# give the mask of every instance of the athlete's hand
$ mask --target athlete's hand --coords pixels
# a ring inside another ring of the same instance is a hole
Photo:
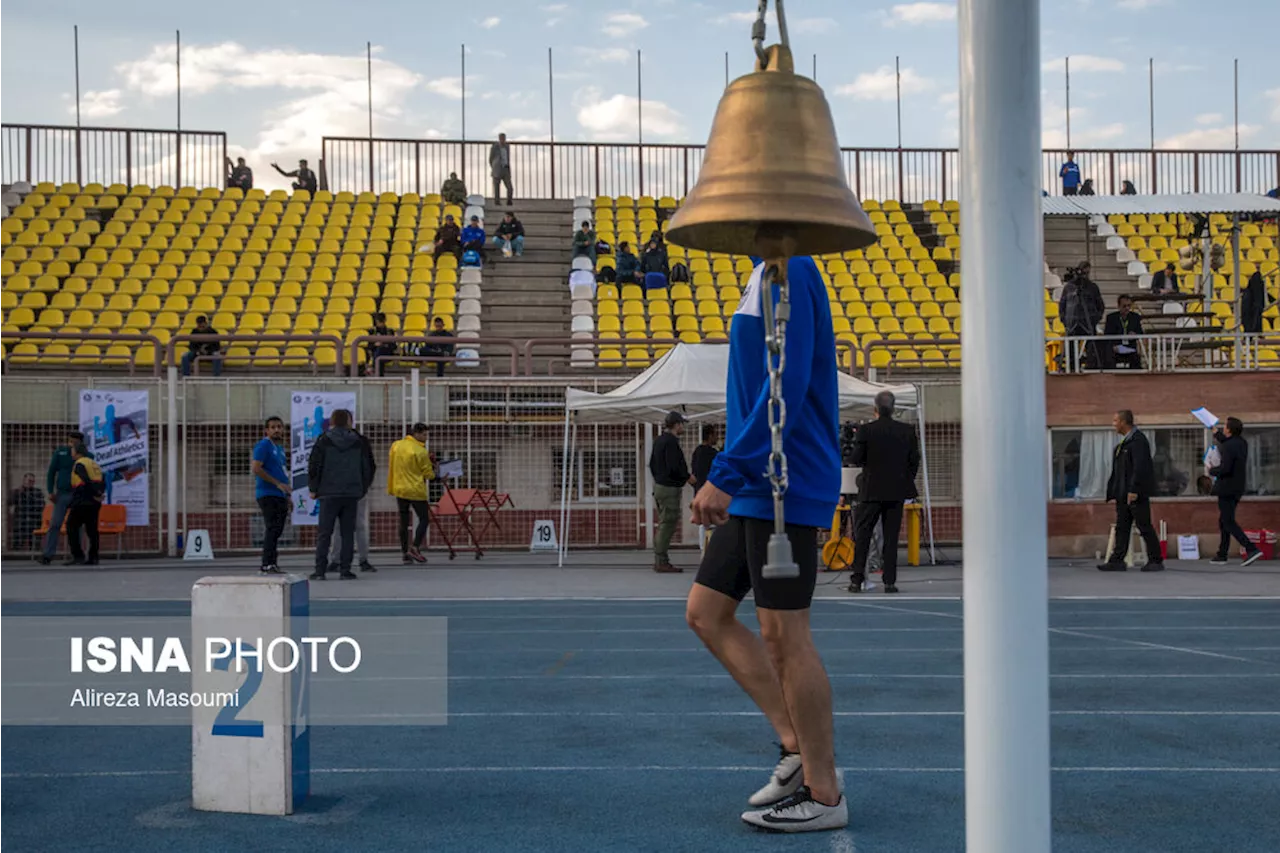
[[[728,510],[732,497],[718,488],[708,480],[698,491],[691,505],[691,519],[694,524],[713,525],[722,525],[728,522]]]

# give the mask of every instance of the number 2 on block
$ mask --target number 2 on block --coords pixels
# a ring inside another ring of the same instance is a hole
[[[236,691],[234,700],[222,708],[215,719],[211,735],[220,736],[252,737],[261,738],[264,734],[264,727],[262,721],[238,720],[237,715],[252,699],[261,685],[262,671],[250,668],[244,682]],[[230,670],[230,658],[219,658],[213,663],[216,670]],[[241,645],[242,650],[254,651],[251,645]]]

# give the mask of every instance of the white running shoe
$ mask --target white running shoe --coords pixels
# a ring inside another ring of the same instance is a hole
[[[768,809],[743,812],[741,817],[744,822],[761,829],[774,832],[803,832],[842,829],[848,825],[848,814],[847,801],[843,793],[835,806],[826,805],[813,800],[809,788],[802,786],[791,796]]]
[[[770,806],[789,797],[803,785],[803,771],[800,754],[789,752],[780,747],[780,758],[768,783],[749,798],[749,804],[757,808]]]

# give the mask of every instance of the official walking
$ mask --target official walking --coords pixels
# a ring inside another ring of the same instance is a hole
[[[654,498],[658,513],[658,524],[654,540],[654,571],[660,573],[682,573],[682,568],[672,565],[669,558],[669,547],[677,526],[682,518],[683,488],[687,485],[695,485],[695,480],[689,471],[679,438],[687,419],[679,412],[671,410],[664,419],[664,432],[654,441],[649,462],[650,471],[654,479]]]
[[[312,498],[320,501],[314,572],[309,577],[313,580],[324,580],[328,566],[330,545],[335,525],[340,525],[342,540],[339,577],[344,580],[357,578],[351,569],[354,552],[354,538],[358,503],[371,486],[376,468],[369,441],[352,429],[352,417],[349,411],[337,408],[330,417],[331,428],[315,441],[309,458],[308,481]]]
[[[875,397],[876,419],[859,427],[855,438],[851,460],[853,466],[863,468],[855,519],[855,552],[849,591],[857,593],[863,589],[868,558],[877,522],[881,523],[883,538],[882,576],[884,593],[897,593],[896,578],[899,537],[905,500],[917,498],[915,481],[920,465],[919,442],[914,427],[892,419],[896,401],[892,392],[882,391]]]
[[[1212,493],[1218,500],[1220,539],[1218,549],[1211,563],[1215,565],[1227,565],[1231,539],[1235,538],[1246,551],[1241,566],[1249,566],[1263,555],[1259,547],[1250,541],[1235,518],[1237,507],[1246,490],[1248,454],[1248,444],[1243,437],[1244,425],[1238,418],[1228,416],[1222,429],[1215,434],[1219,453],[1219,464],[1209,468],[1208,474],[1214,478]]]
[[[1097,566],[1100,571],[1127,571],[1126,561],[1132,527],[1136,524],[1147,551],[1147,561],[1141,572],[1164,571],[1159,541],[1151,520],[1150,499],[1155,490],[1155,477],[1150,444],[1145,435],[1135,427],[1133,413],[1129,410],[1118,410],[1113,417],[1113,427],[1122,437],[1114,451],[1112,468],[1107,487],[1106,499],[1116,501],[1115,542],[1108,561]]]

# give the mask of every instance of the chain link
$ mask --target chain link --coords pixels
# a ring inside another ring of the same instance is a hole
[[[767,412],[771,443],[767,474],[772,487],[776,532],[783,533],[785,528],[783,499],[788,486],[788,466],[783,444],[783,433],[786,423],[786,407],[783,392],[783,378],[785,367],[786,326],[789,319],[789,282],[784,267],[769,265],[763,273],[763,299],[769,384],[769,392]],[[772,288],[776,278],[779,289],[778,306],[773,307]]]
[[[759,0],[757,17],[752,27],[752,37],[756,54],[763,64],[768,62],[768,54],[763,47],[766,36],[766,17],[768,6],[768,0]],[[775,7],[779,31],[779,42],[784,46],[790,46],[782,0],[775,0]]]

